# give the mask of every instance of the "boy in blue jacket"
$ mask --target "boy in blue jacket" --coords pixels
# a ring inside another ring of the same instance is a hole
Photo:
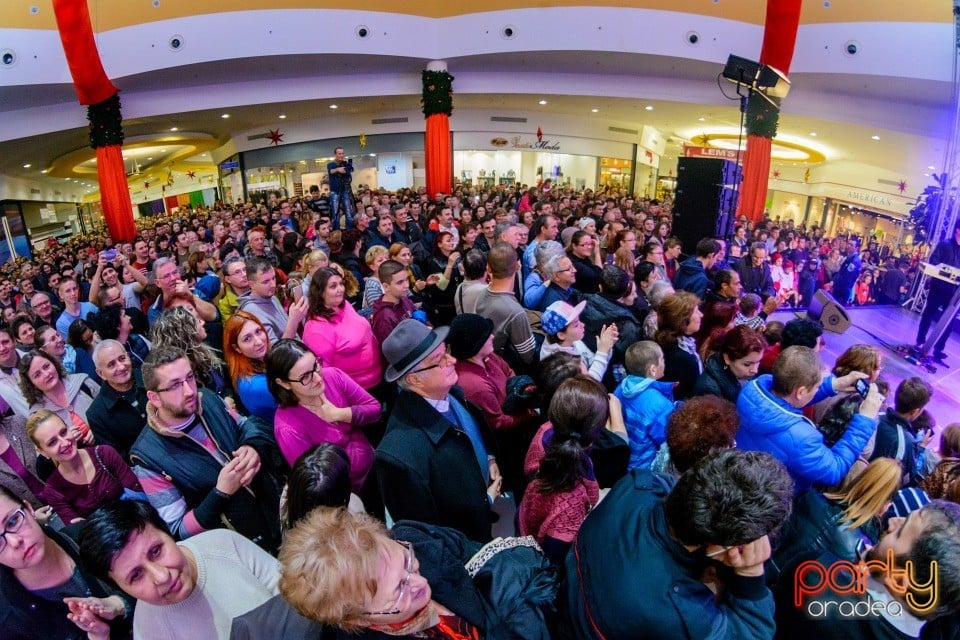
[[[633,344],[626,350],[624,364],[629,374],[618,386],[614,393],[621,403],[631,451],[628,469],[650,469],[655,461],[658,449],[665,442],[667,421],[674,408],[673,389],[675,383],[658,381],[663,375],[665,366],[663,353],[659,345],[652,341],[641,341]]]

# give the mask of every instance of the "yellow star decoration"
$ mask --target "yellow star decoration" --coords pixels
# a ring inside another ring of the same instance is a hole
[[[367,142],[367,138],[365,133],[364,133],[359,136],[359,145],[361,149],[366,147]]]

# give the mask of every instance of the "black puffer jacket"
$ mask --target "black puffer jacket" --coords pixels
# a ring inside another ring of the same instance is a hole
[[[420,573],[429,581],[435,600],[478,628],[486,640],[549,640],[553,627],[559,580],[557,570],[529,537],[497,539],[483,546],[466,538],[462,533],[454,529],[410,521],[399,521],[391,531],[391,537],[412,543],[420,565]]]
[[[741,385],[723,359],[722,353],[715,353],[708,358],[704,366],[704,371],[695,382],[691,396],[715,395],[731,402],[736,403],[741,389]]]

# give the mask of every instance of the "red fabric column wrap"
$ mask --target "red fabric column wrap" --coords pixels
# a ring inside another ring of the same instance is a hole
[[[449,118],[446,114],[438,113],[426,117],[425,145],[426,183],[427,192],[431,197],[438,193],[448,194],[452,192],[451,184],[452,170],[452,157]]]
[[[738,214],[745,215],[754,222],[762,221],[768,188],[770,162],[771,140],[775,136],[778,111],[774,111],[767,116],[773,120],[760,127],[754,120],[752,127],[748,127],[747,147],[744,158],[743,175],[738,204]],[[794,52],[802,0],[767,0],[767,9],[760,63],[774,67],[788,76]],[[757,135],[756,129],[762,129],[766,135]],[[760,97],[751,97],[751,100],[764,100]]]
[[[53,0],[53,6],[63,47],[73,80],[80,104],[90,105],[102,102],[117,92],[117,88],[111,82],[104,71],[94,37],[88,9],[88,0]]]
[[[121,145],[111,145],[96,148],[98,176],[103,209],[103,215],[110,235],[116,243],[131,241],[136,234],[132,211],[132,204],[125,172]]]

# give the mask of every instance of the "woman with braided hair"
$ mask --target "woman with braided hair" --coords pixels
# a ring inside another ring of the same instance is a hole
[[[521,534],[534,536],[547,556],[557,563],[562,562],[583,521],[599,499],[599,486],[595,477],[589,451],[600,435],[607,421],[609,402],[606,391],[598,382],[586,375],[580,374],[565,381],[559,386],[550,403],[548,415],[550,421],[543,425],[531,444],[525,460],[524,471],[527,475],[535,474],[532,481],[526,488],[520,508],[519,521]]]

